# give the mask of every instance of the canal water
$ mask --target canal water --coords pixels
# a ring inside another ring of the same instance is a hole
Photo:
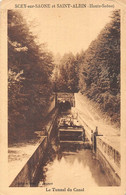
[[[106,186],[110,186],[111,185],[108,181],[105,172],[102,167],[100,163],[96,158],[95,154],[89,148],[85,148],[83,144],[60,143],[59,142],[57,136],[57,129],[55,132],[55,136],[54,136],[46,153],[44,161],[41,166],[39,170],[39,172],[35,186],[41,187],[52,188],[73,188],[82,189],[86,187]]]

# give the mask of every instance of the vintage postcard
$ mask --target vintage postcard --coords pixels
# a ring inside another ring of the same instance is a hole
[[[41,195],[65,194],[106,195],[126,195],[126,190],[126,108],[126,68],[125,64],[126,60],[126,2],[122,0],[87,0],[53,0],[26,0],[2,0],[0,6],[0,30],[1,34],[0,45],[0,87],[1,91],[0,104],[0,195],[32,194]]]

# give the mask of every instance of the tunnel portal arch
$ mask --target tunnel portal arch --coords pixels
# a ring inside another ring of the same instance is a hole
[[[65,93],[61,92],[58,92],[56,95],[56,101],[58,106],[63,107],[63,106],[70,109],[71,107],[75,107],[75,100],[74,93],[67,93],[63,92]]]

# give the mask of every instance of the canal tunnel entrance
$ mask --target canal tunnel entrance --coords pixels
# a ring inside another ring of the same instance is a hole
[[[71,109],[69,108],[74,107],[75,107],[75,100],[74,93],[60,92],[59,92],[55,94],[56,100],[56,104],[60,105],[62,109],[63,107],[66,108]]]
[[[70,109],[71,109],[71,105],[69,101],[67,101],[63,100],[62,102],[58,103],[59,111],[62,112],[66,111]]]

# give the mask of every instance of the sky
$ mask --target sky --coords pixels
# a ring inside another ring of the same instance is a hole
[[[98,35],[105,25],[107,23],[110,21],[110,16],[112,12],[111,9],[99,9],[95,8],[97,9],[75,9],[62,9],[30,9],[26,11],[24,8],[23,13],[23,15],[26,19],[28,22],[32,23],[33,27],[31,27],[31,31],[38,36],[39,43],[47,43],[48,49],[54,53],[55,54],[59,53],[62,55],[65,53],[71,52],[74,54],[81,51],[82,50],[86,50],[90,44],[92,40],[96,39],[97,35]]]

